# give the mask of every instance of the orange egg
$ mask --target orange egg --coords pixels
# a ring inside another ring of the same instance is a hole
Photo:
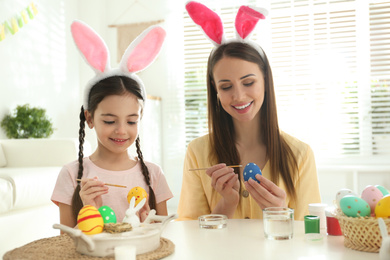
[[[127,196],[128,203],[130,203],[131,198],[134,197],[135,197],[135,205],[137,205],[143,198],[147,198],[148,195],[146,191],[141,187],[137,186],[137,187],[132,188],[129,192]]]
[[[90,205],[85,205],[79,212],[77,219],[78,228],[84,233],[88,235],[91,235],[100,233],[103,231],[104,223],[103,219],[100,213],[95,207]]]

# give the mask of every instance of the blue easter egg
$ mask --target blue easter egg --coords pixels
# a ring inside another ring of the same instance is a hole
[[[243,173],[244,181],[248,181],[251,178],[259,183],[261,183],[254,177],[258,174],[262,175],[260,168],[254,163],[248,163],[245,167]]]

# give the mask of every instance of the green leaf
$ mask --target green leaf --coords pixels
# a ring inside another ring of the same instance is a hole
[[[11,139],[32,138],[45,138],[49,137],[53,134],[54,130],[53,126],[51,121],[46,114],[46,110],[41,108],[31,107],[27,104],[21,106],[17,106],[15,110],[11,114],[5,115],[0,124],[1,128],[5,131],[7,137]]]

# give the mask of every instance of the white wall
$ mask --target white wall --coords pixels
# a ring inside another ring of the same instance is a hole
[[[74,137],[77,132],[77,121],[79,105],[79,74],[77,56],[73,50],[73,44],[68,30],[70,21],[76,17],[78,9],[76,0],[55,0],[34,1],[38,9],[38,14],[24,26],[14,35],[7,33],[5,40],[0,42],[0,77],[1,81],[0,92],[0,120],[18,105],[28,104],[46,109],[48,115],[54,123],[55,131],[52,137]],[[0,17],[5,20],[9,20],[26,8],[30,1],[19,0],[9,1],[1,0],[0,5]],[[1,139],[7,138],[1,129],[0,134]]]

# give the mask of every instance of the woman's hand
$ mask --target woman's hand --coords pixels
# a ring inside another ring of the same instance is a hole
[[[246,188],[251,195],[257,203],[262,209],[269,207],[286,207],[286,194],[284,190],[280,188],[271,181],[267,179],[263,176],[257,173],[256,179],[260,181],[260,184],[254,180],[250,179],[244,183]]]
[[[109,193],[108,192],[108,188],[103,181],[99,181],[97,177],[92,178],[94,179],[82,179],[80,185],[81,185],[81,189],[79,194],[84,206],[87,205],[91,205],[99,209],[102,205],[102,200],[101,195]]]
[[[221,200],[213,211],[215,213],[222,213],[228,216],[228,217],[232,217],[239,201],[239,192],[240,186],[238,178],[238,175],[234,173],[234,169],[226,166],[226,164],[218,164],[213,166],[206,170],[206,174],[211,177],[211,184],[214,189],[222,196]]]

